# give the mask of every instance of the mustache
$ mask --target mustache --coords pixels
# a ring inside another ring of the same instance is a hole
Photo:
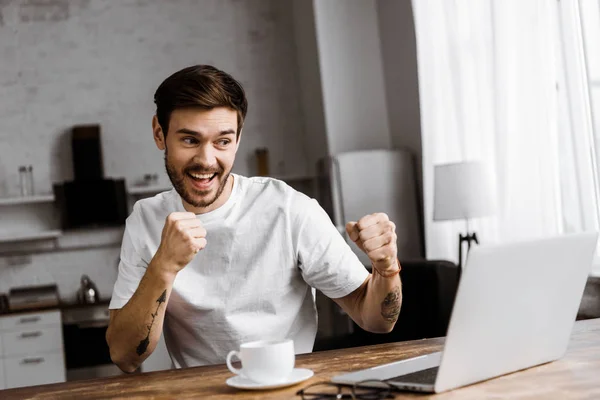
[[[213,168],[207,168],[197,165],[192,165],[194,166],[189,166],[184,169],[184,173],[205,174],[212,174],[216,173],[219,174],[222,172],[222,168],[215,167]]]

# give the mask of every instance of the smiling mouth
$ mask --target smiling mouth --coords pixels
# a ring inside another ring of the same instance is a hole
[[[199,183],[201,183],[205,184],[211,182],[217,175],[217,173],[208,174],[188,173],[187,172],[187,176]]]

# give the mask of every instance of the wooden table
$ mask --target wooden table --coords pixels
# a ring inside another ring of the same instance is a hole
[[[232,375],[224,365],[155,372],[31,387],[0,391],[0,398],[4,400],[17,399],[90,399],[113,398],[164,399],[300,399],[294,394],[301,388],[310,383],[328,379],[343,371],[350,371],[440,350],[443,343],[443,338],[404,342],[314,353],[298,356],[296,366],[313,369],[315,376],[309,380],[288,388],[269,391],[239,391],[225,385],[225,380]],[[573,399],[577,398],[600,399],[600,318],[576,322],[567,354],[561,360],[438,395],[398,393],[396,399],[409,398],[434,399],[515,399],[520,398],[535,399]]]

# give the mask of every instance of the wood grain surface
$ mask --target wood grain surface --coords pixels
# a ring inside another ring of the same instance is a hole
[[[325,381],[341,372],[356,370],[440,350],[443,343],[443,337],[418,341],[403,342],[313,353],[297,356],[296,367],[311,368],[316,373],[313,378],[291,387],[267,391],[243,391],[228,387],[224,382],[232,375],[224,365],[191,368],[147,373],[6,390],[0,392],[0,399],[6,400],[19,399],[112,399],[120,398],[139,399],[299,399],[295,392],[312,382]],[[561,360],[437,395],[397,393],[395,398],[450,399],[600,399],[600,319],[576,321],[567,354]]]

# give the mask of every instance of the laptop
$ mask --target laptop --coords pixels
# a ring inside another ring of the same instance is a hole
[[[438,393],[457,388],[556,360],[565,354],[588,276],[590,272],[598,238],[598,233],[582,233],[501,245],[484,245],[471,248],[458,288],[444,346],[442,351],[336,376],[332,379],[333,383],[352,385],[365,380],[383,380],[399,390]],[[374,383],[363,386],[378,386]]]

